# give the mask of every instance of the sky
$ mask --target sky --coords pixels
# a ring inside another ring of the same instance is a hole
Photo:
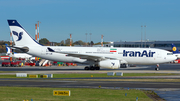
[[[87,32],[87,43],[91,40],[95,42],[101,42],[101,35],[104,36],[103,40],[107,42],[110,41],[118,42],[121,41],[140,41],[142,32],[142,39],[161,41],[180,41],[180,0],[0,0],[0,40],[9,41],[10,39],[10,30],[6,19],[14,19],[18,21],[34,39],[35,35],[35,24],[39,21],[41,22],[39,26],[40,39],[45,38],[52,42],[59,42],[68,38],[70,38],[70,34],[72,34],[72,38],[74,42],[80,40],[86,42],[86,34]],[[145,25],[148,27],[140,27]],[[144,37],[146,32],[146,38]],[[89,34],[92,33],[92,35]]]

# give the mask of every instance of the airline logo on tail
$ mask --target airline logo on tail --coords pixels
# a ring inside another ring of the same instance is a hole
[[[5,44],[6,48],[6,53],[7,51],[6,55],[10,55],[11,51],[11,50],[8,46],[8,44]]]
[[[13,34],[18,37],[18,40],[15,41],[20,41],[22,38],[23,32],[20,32],[18,36],[18,33],[16,31],[12,31]]]
[[[171,44],[173,54],[180,53],[177,47],[173,44]]]
[[[172,50],[175,51],[178,49],[175,47],[173,47]]]

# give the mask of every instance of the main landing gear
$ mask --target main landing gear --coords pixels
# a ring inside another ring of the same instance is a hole
[[[155,70],[158,71],[159,69],[159,64],[157,64]]]
[[[96,66],[89,66],[91,67],[87,66],[83,69],[86,70],[100,70],[100,67]]]

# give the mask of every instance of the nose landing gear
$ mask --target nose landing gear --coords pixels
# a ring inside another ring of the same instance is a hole
[[[159,69],[159,64],[157,64],[155,70],[158,71]]]

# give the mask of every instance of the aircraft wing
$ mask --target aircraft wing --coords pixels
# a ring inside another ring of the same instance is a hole
[[[67,56],[77,57],[83,59],[92,60],[95,61],[93,60],[98,61],[109,59],[120,60],[120,59],[108,57],[106,57],[95,55],[82,54],[76,53],[71,53],[59,51],[56,51],[48,47],[48,50],[51,52],[59,53],[63,54],[67,54]]]

